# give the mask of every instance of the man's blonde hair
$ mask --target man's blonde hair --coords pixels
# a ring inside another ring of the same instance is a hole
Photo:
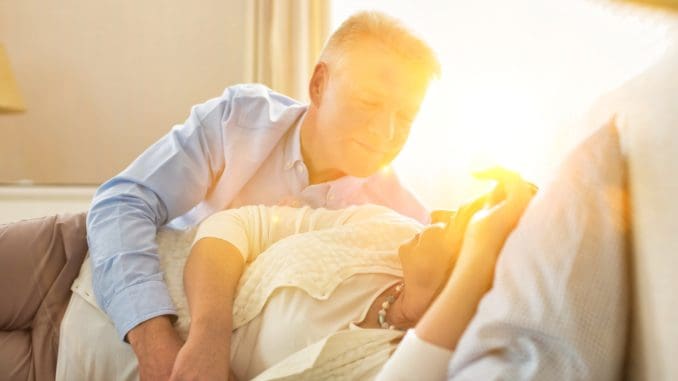
[[[373,11],[362,11],[353,15],[343,22],[340,26],[328,39],[319,59],[329,64],[340,64],[344,55],[356,42],[363,41],[370,38],[381,43],[404,58],[421,66],[430,78],[440,77],[441,71],[440,64],[433,49],[398,20],[381,12]]]

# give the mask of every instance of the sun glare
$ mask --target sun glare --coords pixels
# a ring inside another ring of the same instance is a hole
[[[488,166],[501,165],[521,173],[527,179],[540,185],[573,142],[562,139],[566,130],[576,122],[597,97],[614,88],[649,66],[660,57],[665,47],[664,30],[658,23],[644,22],[631,11],[604,1],[573,0],[565,2],[530,0],[459,2],[387,0],[372,1],[344,0],[333,2],[333,20],[335,27],[351,13],[365,8],[365,4],[399,18],[430,43],[438,53],[443,69],[442,78],[432,84],[413,127],[409,141],[393,165],[403,179],[431,208],[453,208],[485,186],[477,184],[470,175],[472,171]]]
[[[390,165],[385,165],[387,166],[382,167],[380,171],[381,171],[382,174],[387,175],[392,171],[392,169]]]

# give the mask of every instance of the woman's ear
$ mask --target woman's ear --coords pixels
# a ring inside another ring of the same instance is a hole
[[[327,64],[321,61],[316,64],[316,65],[311,79],[309,83],[309,97],[311,101],[316,107],[320,106],[328,78],[329,74]]]

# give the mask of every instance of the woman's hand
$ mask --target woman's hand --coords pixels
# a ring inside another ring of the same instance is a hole
[[[473,214],[469,222],[463,238],[464,243],[473,246],[486,248],[490,251],[483,250],[483,252],[490,252],[498,254],[511,231],[514,229],[527,206],[536,192],[536,187],[532,184],[525,181],[516,173],[502,168],[497,167],[473,174],[478,178],[498,181],[497,185],[487,199],[484,208]]]
[[[468,225],[469,222],[475,213],[482,209],[488,202],[493,195],[493,191],[489,193],[484,194],[469,202],[463,204],[458,208],[456,212],[452,214],[446,223],[445,232],[445,246],[449,248],[452,251],[453,255],[452,261],[448,270],[448,275],[455,263],[463,242]]]
[[[453,350],[470,322],[482,297],[492,285],[496,260],[507,237],[517,224],[522,214],[535,192],[536,187],[524,181],[515,173],[498,168],[476,174],[478,178],[496,180],[498,184],[486,200],[483,209],[472,214],[464,233],[459,256],[452,273],[444,288],[418,323],[415,329],[418,337],[430,343]]]
[[[238,381],[230,367],[230,324],[225,324],[219,319],[208,322],[202,321],[192,322],[188,338],[177,355],[171,375],[170,381],[197,380],[219,380]]]
[[[490,192],[460,206],[456,212],[439,211],[432,215],[433,225],[429,226],[405,244],[400,247],[399,252],[404,274],[405,287],[401,298],[402,304],[399,306],[402,310],[404,317],[411,322],[416,322],[423,314],[431,302],[444,286],[454,266],[464,239],[465,233],[469,222],[475,213],[485,206],[494,193]]]
[[[230,335],[225,335],[221,334],[217,331],[210,332],[205,329],[204,334],[200,333],[191,332],[188,339],[177,355],[170,379],[170,381],[223,380],[229,380],[229,375]]]

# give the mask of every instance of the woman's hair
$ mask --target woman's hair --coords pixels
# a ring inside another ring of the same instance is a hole
[[[320,56],[320,60],[330,64],[340,65],[344,54],[357,42],[371,40],[379,42],[405,59],[418,65],[428,74],[429,78],[439,77],[441,73],[440,64],[433,49],[398,20],[381,12],[373,11],[362,11],[353,15],[343,22],[337,30],[329,37]]]

